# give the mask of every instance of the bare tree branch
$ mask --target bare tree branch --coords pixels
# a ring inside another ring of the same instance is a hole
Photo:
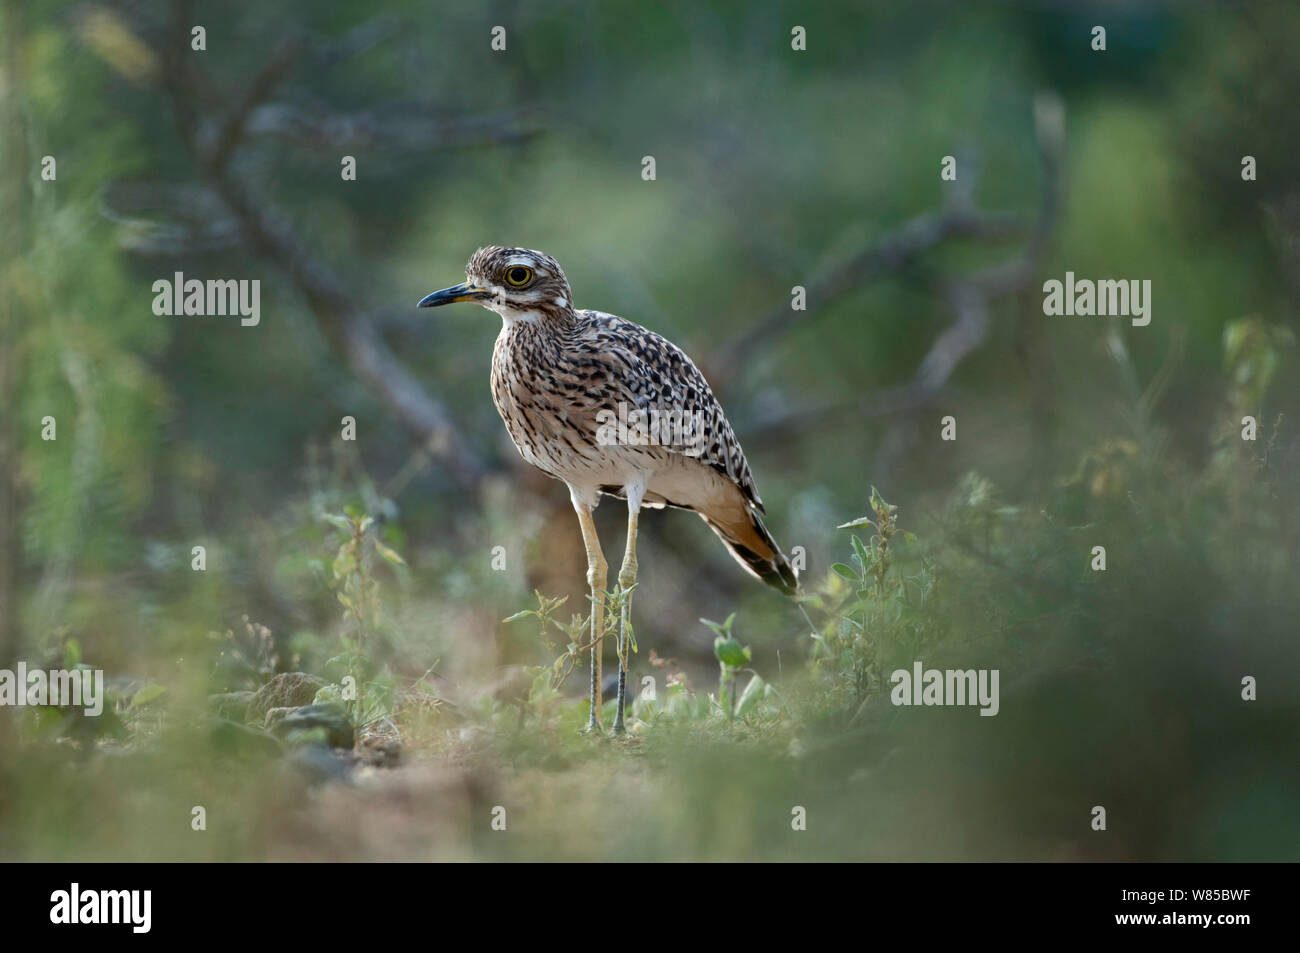
[[[808,289],[808,299],[823,309],[836,299],[883,275],[898,271],[925,252],[951,238],[973,238],[988,241],[1003,241],[1023,236],[1029,225],[1018,213],[980,212],[955,205],[940,211],[923,214],[832,270],[829,275]],[[814,315],[814,311],[794,311],[786,302],[772,309],[767,316],[728,345],[711,365],[720,378],[729,379],[758,347],[769,344],[802,321]]]
[[[229,213],[220,197],[208,189],[199,186],[154,182],[110,183],[101,196],[99,207],[100,215],[117,226],[115,241],[121,250],[137,254],[157,256],[189,255],[224,250],[243,244],[246,240],[241,223]]]
[[[943,393],[956,367],[983,342],[989,327],[989,301],[1024,289],[1034,278],[1059,221],[1063,191],[1064,107],[1056,95],[1043,93],[1035,101],[1035,125],[1045,172],[1044,199],[1023,251],[1016,258],[951,281],[944,286],[945,296],[956,318],[934,342],[909,383],[833,407],[793,409],[761,422],[756,430],[765,435],[842,418],[841,411],[851,408],[857,416],[876,416],[925,407]],[[950,219],[951,211],[918,218],[894,236],[843,266],[826,285],[829,289],[847,290],[865,278],[898,268],[910,257],[948,237],[965,234],[987,237],[1003,235],[1011,220],[1000,214],[989,219],[988,213],[964,212],[965,218]],[[739,340],[731,353],[743,355],[760,341],[751,334]],[[784,308],[768,320],[786,326],[792,313]],[[959,214],[966,203],[959,200]]]
[[[248,116],[246,132],[249,137],[269,137],[283,139],[298,147],[313,149],[383,150],[386,155],[393,156],[436,149],[442,150],[519,142],[540,134],[542,129],[532,108],[519,108],[488,115],[436,120],[422,117],[380,117],[370,113],[318,115],[288,104],[275,103],[260,106]]]
[[[252,111],[269,96],[287,74],[296,59],[301,48],[301,39],[295,35],[281,41],[263,68],[256,74],[232,112],[218,128],[211,145],[206,148],[200,148],[199,159],[211,169],[224,168],[231,153],[244,137],[245,129]]]
[[[880,276],[898,272],[921,255],[950,239],[961,238],[997,243],[1029,235],[1024,254],[1001,268],[991,269],[967,280],[975,287],[948,294],[950,301],[970,304],[972,293],[994,298],[1020,286],[1031,277],[1059,217],[1064,127],[1064,107],[1054,94],[1041,93],[1035,101],[1035,128],[1045,169],[1046,189],[1042,207],[1032,227],[1023,215],[1014,212],[977,210],[973,205],[974,175],[967,174],[949,194],[948,203],[939,211],[922,214],[837,267],[808,290],[808,296],[823,312],[827,304]],[[731,379],[757,347],[767,346],[800,322],[814,315],[815,311],[795,311],[784,301],[753,327],[738,336],[710,363],[716,377],[721,383]],[[953,338],[944,347],[953,347]]]
[[[403,21],[397,17],[387,14],[379,14],[354,27],[339,39],[330,42],[320,50],[318,56],[322,65],[329,67],[358,56],[401,32],[404,25]]]
[[[484,463],[459,432],[448,412],[395,357],[349,293],[335,270],[316,258],[294,231],[290,221],[232,172],[229,159],[247,135],[250,118],[287,74],[302,44],[296,36],[284,41],[250,83],[233,111],[215,126],[205,126],[197,110],[197,85],[181,52],[187,48],[187,0],[180,0],[174,5],[170,40],[164,56],[164,85],[170,96],[177,127],[201,174],[255,250],[286,271],[307,302],[322,333],[334,354],[385,404],[406,430],[440,462],[459,485],[473,489],[486,471]]]

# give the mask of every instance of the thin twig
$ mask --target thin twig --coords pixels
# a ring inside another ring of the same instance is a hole
[[[353,300],[334,268],[317,259],[295,232],[288,218],[257,194],[231,168],[231,157],[243,142],[251,116],[286,77],[300,49],[302,41],[295,35],[282,42],[262,69],[250,81],[233,111],[211,132],[206,132],[198,108],[198,81],[182,51],[188,49],[188,0],[176,0],[167,48],[163,53],[164,87],[169,94],[177,128],[200,173],[233,218],[239,222],[242,233],[258,252],[287,272],[307,302],[328,345],[362,383],[378,396],[413,438],[442,462],[450,478],[463,488],[474,489],[488,469],[475,450],[464,440],[444,405],[432,397],[392,353],[358,303]]]
[[[934,342],[909,383],[864,396],[848,405],[860,416],[876,416],[923,408],[943,394],[954,371],[984,340],[989,330],[989,301],[1021,291],[1030,284],[1040,266],[1059,222],[1063,192],[1064,107],[1055,95],[1043,93],[1035,101],[1036,133],[1045,170],[1044,200],[1024,248],[1016,258],[947,282],[942,290],[956,318]],[[973,212],[961,198],[953,210],[922,216],[840,268],[833,277],[817,289],[819,306],[877,276],[897,270],[921,253],[951,237],[1005,237],[1015,228],[1024,228],[1020,220],[1005,213]],[[719,365],[724,369],[732,367],[760,343],[768,343],[809,312],[794,312],[785,304],[756,329],[745,334],[726,351]],[[789,408],[757,425],[758,432],[770,433],[841,419],[846,405],[814,408]]]

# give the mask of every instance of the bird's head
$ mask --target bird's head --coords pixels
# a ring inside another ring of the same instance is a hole
[[[519,320],[536,321],[545,318],[566,318],[572,314],[572,297],[567,279],[556,260],[540,251],[518,248],[490,246],[478,249],[471,257],[466,268],[466,282],[427,295],[417,303],[419,308],[432,307],[463,301],[472,301],[501,315],[507,323]]]

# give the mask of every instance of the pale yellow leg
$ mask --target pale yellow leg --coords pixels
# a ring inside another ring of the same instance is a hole
[[[631,591],[636,582],[637,574],[636,548],[639,516],[639,500],[629,500],[629,506],[626,549],[618,577],[620,591],[620,623],[617,646],[619,663],[617,702],[618,707],[614,718],[613,729],[616,734],[624,731],[624,715],[627,703],[626,692],[626,681],[629,657],[631,652],[631,638],[629,630]]]
[[[592,514],[592,508],[574,502],[582,532],[588,563],[587,580],[592,599],[591,628],[591,663],[589,731],[600,731],[603,724],[601,681],[602,677],[602,647],[604,604],[608,565],[603,555]]]

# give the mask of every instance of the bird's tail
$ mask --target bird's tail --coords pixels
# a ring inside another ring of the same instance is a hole
[[[797,573],[757,514],[745,506],[742,512],[724,516],[718,513],[700,513],[701,517],[726,545],[741,566],[760,580],[790,596],[801,594]]]

